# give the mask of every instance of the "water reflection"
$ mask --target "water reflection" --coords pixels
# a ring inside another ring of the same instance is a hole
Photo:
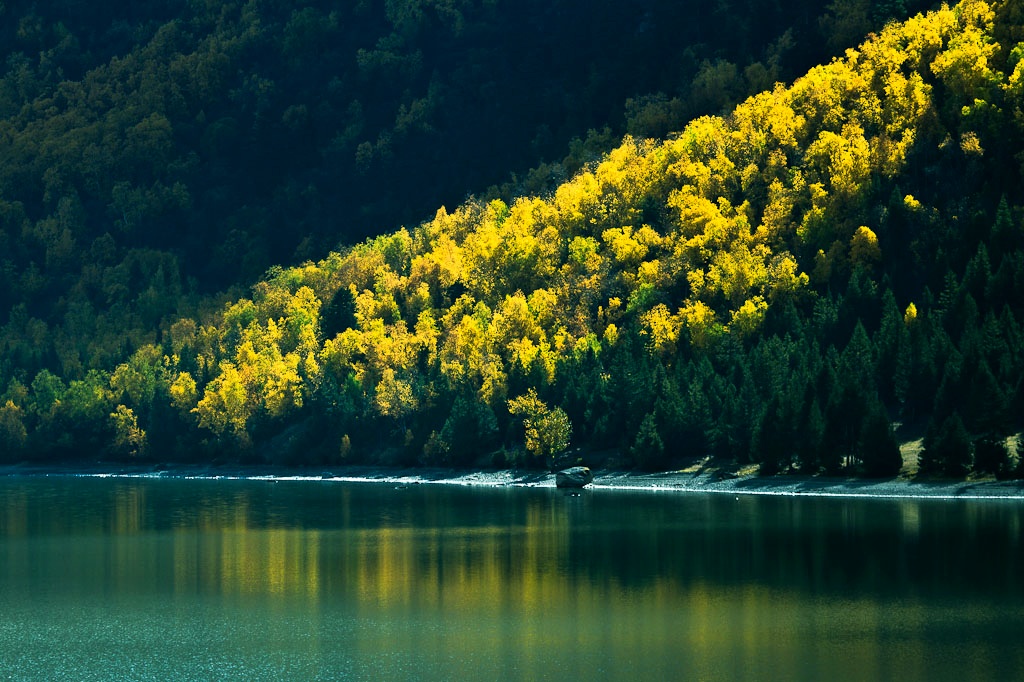
[[[173,585],[228,594],[317,594],[340,591],[378,604],[478,600],[511,593],[520,606],[546,602],[580,582],[599,590],[686,589],[693,585],[758,585],[815,594],[963,594],[1021,596],[1020,506],[1013,503],[738,497],[706,495],[674,496],[600,493],[571,498],[550,490],[474,491],[429,487],[395,491],[384,486],[220,481],[107,481],[45,480],[4,484],[0,530],[9,551],[17,537],[81,552],[73,557],[93,563],[74,578],[86,581],[124,572],[125,586],[151,575],[150,562],[173,572]],[[94,543],[106,551],[85,551]]]
[[[570,498],[552,490],[488,490],[299,482],[48,479],[0,480],[0,652],[15,629],[23,651],[25,632],[97,628],[102,619],[127,618],[134,624],[126,636],[138,649],[153,636],[154,680],[182,657],[213,648],[212,664],[237,659],[238,679],[290,665],[301,679],[330,679],[339,668],[400,677],[411,669],[420,679],[638,679],[740,679],[1006,679],[1024,672],[1016,638],[1024,624],[1019,504],[993,502],[907,501],[592,493]]]

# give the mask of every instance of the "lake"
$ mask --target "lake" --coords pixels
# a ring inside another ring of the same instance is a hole
[[[856,499],[591,490],[573,496],[552,488],[497,488],[318,481],[26,476],[0,478],[0,680],[846,680],[1024,680],[1024,504],[1005,500]]]

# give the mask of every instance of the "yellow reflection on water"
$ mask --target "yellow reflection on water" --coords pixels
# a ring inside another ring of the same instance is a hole
[[[224,503],[199,507],[180,517],[170,531],[170,564],[173,568],[173,584],[175,591],[181,593],[210,592],[227,595],[285,597],[303,596],[313,599],[321,593],[321,564],[322,530],[251,524],[252,502],[246,495],[236,495]]]
[[[117,490],[111,510],[111,527],[114,534],[122,535],[138,533],[143,525],[144,519],[145,497],[146,489],[139,486],[120,486]]]
[[[28,495],[25,491],[14,490],[5,494],[3,501],[3,513],[0,517],[1,522],[0,533],[9,537],[21,537],[27,533]]]

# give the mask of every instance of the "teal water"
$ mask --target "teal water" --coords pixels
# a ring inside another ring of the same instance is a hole
[[[553,489],[495,489],[337,482],[17,477],[0,479],[0,680],[884,680],[1024,680],[1024,556],[1021,503],[1008,501],[832,499],[594,491],[571,497]]]

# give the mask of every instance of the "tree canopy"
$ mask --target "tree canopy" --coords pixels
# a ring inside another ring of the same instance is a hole
[[[600,134],[578,144],[566,159],[435,210],[433,218],[292,264],[271,267],[249,287],[212,295],[202,269],[223,267],[224,285],[281,253],[314,252],[351,214],[360,193],[390,205],[419,206],[418,192],[444,200],[447,163],[472,174],[492,147],[450,144],[447,162],[425,155],[416,180],[394,177],[398,147],[437,134],[475,111],[452,84],[473,64],[497,58],[485,29],[504,7],[498,2],[409,2],[332,12],[248,3],[151,20],[141,45],[91,71],[81,65],[104,41],[83,36],[47,82],[35,64],[8,58],[6,118],[0,121],[0,240],[9,316],[0,336],[0,438],[12,459],[99,450],[127,457],[206,458],[230,456],[295,463],[374,460],[405,463],[547,462],[573,444],[619,448],[626,462],[653,469],[690,456],[760,464],[763,471],[896,473],[902,465],[891,423],[930,421],[921,470],[962,475],[974,469],[974,440],[982,444],[979,468],[1010,473],[1016,458],[1002,447],[1021,426],[1024,290],[1021,170],[1024,48],[1013,3],[965,0],[896,23],[872,2],[834,2],[815,28],[832,48],[850,25],[877,29],[863,43],[783,85],[791,31],[752,54],[741,79],[733,61],[702,61],[684,96],[650,95],[625,104],[624,138],[598,155]],[[289,96],[317,90],[322,69],[304,73],[314,55],[362,42],[341,37],[375,16],[386,36],[356,51],[356,74],[336,91],[377,93],[353,101],[327,88],[316,105]],[[394,82],[407,83],[391,128],[371,133],[369,107]],[[671,9],[650,2],[650,27],[635,27],[651,55],[667,53],[657,39]],[[361,170],[348,187],[329,189],[325,180],[344,151]],[[466,46],[458,67],[442,69],[440,39]],[[615,65],[592,62],[602,85],[615,83]],[[586,19],[602,29],[615,8],[600,6]],[[16,64],[30,71],[24,93],[14,88]],[[421,98],[413,94],[428,63],[433,70]],[[60,33],[39,17],[43,42]],[[782,25],[767,15],[763,38]],[[122,79],[155,69],[153,81]],[[696,9],[691,24],[714,25]],[[366,189],[389,176],[382,194]],[[181,262],[203,250],[194,268]]]

